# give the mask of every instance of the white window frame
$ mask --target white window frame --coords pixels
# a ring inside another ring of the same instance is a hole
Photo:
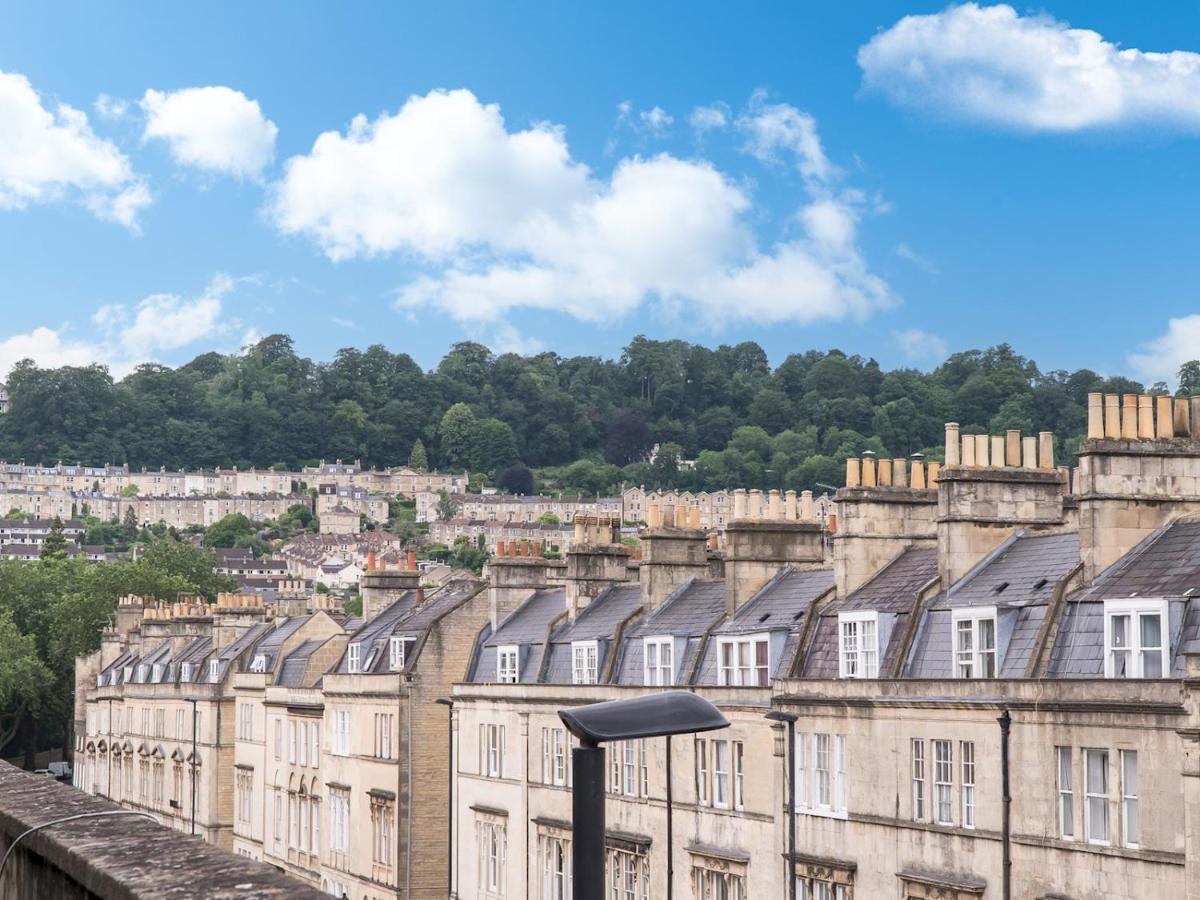
[[[253,659],[249,671],[253,673],[263,673],[266,669],[266,658],[264,654],[256,654]]]
[[[644,672],[644,684],[648,686],[670,686],[675,684],[674,638],[668,636],[644,637],[643,644]]]
[[[347,654],[347,672],[351,674],[360,674],[362,643],[360,642],[349,643]]]
[[[334,730],[333,751],[334,755],[343,756],[348,756],[350,752],[350,715],[348,710],[335,710],[334,715]]]
[[[590,641],[575,641],[571,643],[572,653],[572,675],[574,684],[596,684],[598,680],[598,641],[592,640]]]
[[[1076,836],[1075,818],[1074,763],[1073,747],[1059,745],[1055,750],[1057,804],[1059,825],[1059,837],[1065,840],[1074,840]]]
[[[1111,845],[1111,825],[1109,807],[1111,788],[1109,773],[1110,754],[1108,750],[1103,748],[1085,748],[1081,751],[1083,755],[1084,773],[1083,785],[1084,791],[1084,822],[1085,838],[1088,843],[1104,846]],[[1091,792],[1089,776],[1098,764],[1104,781],[1104,793]],[[1097,836],[1100,830],[1093,821],[1092,812],[1093,806],[1102,812],[1103,836]],[[1093,762],[1098,756],[1103,760],[1099,763]]]
[[[389,639],[389,669],[392,671],[398,671],[403,669],[405,665],[405,642],[403,638],[394,636]]]
[[[1139,787],[1140,778],[1137,750],[1120,749],[1118,753],[1119,767],[1120,810],[1122,843],[1124,847],[1135,849],[1139,848],[1140,832]]]
[[[220,664],[219,660],[209,660],[208,679],[209,683],[215,683],[219,682],[220,674]]]
[[[838,624],[839,678],[878,678],[880,657],[878,612],[873,611],[839,612]]]
[[[717,646],[718,684],[724,686],[739,686],[762,687],[770,685],[771,663],[771,654],[770,635],[765,633],[746,635],[718,637]],[[758,665],[758,644],[765,644],[767,649],[767,660],[765,666]]]
[[[1167,600],[1161,599],[1104,600],[1104,657],[1106,678],[1168,677],[1169,621]],[[1144,648],[1142,644],[1141,623],[1142,617],[1159,617],[1159,635],[1160,645],[1158,649],[1159,675],[1145,675],[1147,654],[1152,653],[1155,648]],[[1128,617],[1128,647],[1117,648],[1113,642],[1113,620],[1122,617]],[[1118,674],[1115,656],[1119,652],[1129,655],[1127,674]]]
[[[926,744],[925,740],[920,738],[913,738],[910,743],[911,777],[911,796],[912,820],[919,822],[926,821],[928,817],[927,765]]]
[[[713,807],[720,809],[729,809],[731,804],[730,790],[731,786],[731,752],[728,740],[714,739],[712,743],[712,795]]]
[[[946,739],[936,739],[932,741],[934,778],[933,819],[936,824],[949,826],[953,824],[953,741]]]
[[[497,647],[497,682],[504,684],[516,684],[519,680],[519,645],[506,645]]]
[[[976,828],[976,758],[974,741],[960,741],[961,797],[961,823],[963,828],[972,829]]]
[[[956,678],[989,679],[999,677],[1000,663],[998,645],[998,623],[996,607],[971,608],[952,609],[952,635],[953,671]],[[992,647],[985,651],[980,647],[981,623],[991,620]],[[970,635],[970,644],[967,648],[960,647],[960,637],[963,633]],[[989,655],[992,674],[983,674]],[[964,633],[961,625],[969,626]],[[969,674],[962,671],[969,666]]]

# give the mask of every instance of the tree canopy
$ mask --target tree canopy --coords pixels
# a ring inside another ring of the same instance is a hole
[[[9,380],[11,412],[0,418],[0,457],[44,462],[125,463],[135,467],[299,466],[333,458],[357,459],[368,465],[421,464],[496,476],[518,464],[536,471],[545,485],[589,493],[613,491],[622,483],[713,489],[738,485],[802,489],[837,481],[843,456],[867,449],[898,455],[940,452],[944,421],[957,420],[967,433],[1016,427],[1056,433],[1060,458],[1068,460],[1085,426],[1088,391],[1141,392],[1143,386],[1122,376],[1104,377],[1090,370],[1045,371],[1007,345],[955,353],[929,373],[907,368],[884,371],[875,360],[834,350],[791,353],[773,369],[761,347],[751,341],[712,348],[677,340],[633,339],[617,359],[580,356],[496,354],[476,342],[456,343],[432,371],[424,371],[410,356],[377,346],[341,349],[329,363],[299,356],[287,335],[271,335],[240,355],[205,354],[178,368],[146,363],[119,381],[100,366],[43,369],[26,360],[16,365]],[[1200,390],[1200,363],[1190,361],[1180,371],[1181,390]],[[654,464],[647,462],[653,443],[661,447]],[[697,460],[694,470],[681,466],[679,460]]]

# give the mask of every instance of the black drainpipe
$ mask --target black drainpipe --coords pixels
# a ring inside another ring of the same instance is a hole
[[[997,720],[1000,726],[1001,736],[1002,802],[1002,900],[1011,900],[1011,825],[1010,820],[1011,804],[1009,754],[1009,741],[1011,725],[1011,717],[1006,707]]]

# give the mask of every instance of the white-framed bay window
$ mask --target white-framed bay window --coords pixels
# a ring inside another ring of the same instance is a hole
[[[879,630],[878,613],[874,611],[850,611],[838,613],[839,651],[839,676],[843,678],[877,678],[879,670]]]
[[[718,684],[723,685],[768,687],[770,683],[770,641],[767,633],[754,635],[718,637],[717,645],[718,657]]]
[[[644,660],[644,684],[648,686],[669,686],[675,684],[674,651],[674,639],[669,636],[645,637],[643,642]]]
[[[1161,678],[1167,672],[1168,634],[1167,602],[1160,599],[1126,599],[1104,601],[1105,651],[1105,678]]]
[[[996,607],[962,608],[952,610],[952,620],[954,655],[954,675],[959,678],[996,678],[998,670],[996,632]]]
[[[594,640],[572,642],[573,678],[573,684],[597,684],[598,652],[598,642]]]
[[[519,679],[519,648],[516,644],[497,647],[497,683],[517,683]]]

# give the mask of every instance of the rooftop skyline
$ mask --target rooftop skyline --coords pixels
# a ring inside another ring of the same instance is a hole
[[[1160,3],[1152,8],[1056,2],[1042,11],[908,2],[798,9],[609,5],[601,12],[531,4],[500,8],[354,8],[329,15],[317,6],[165,8],[55,4],[21,10],[0,37],[0,110],[11,126],[0,140],[0,240],[6,248],[0,376],[25,355],[46,366],[101,361],[119,375],[146,359],[176,364],[210,348],[232,352],[259,334],[289,332],[302,353],[328,360],[338,347],[381,342],[431,367],[454,340],[477,339],[496,349],[615,356],[635,333],[718,344],[756,339],[777,365],[791,350],[835,346],[895,365],[933,366],[950,351],[1007,341],[1048,369],[1082,367],[1164,381],[1200,346],[1191,214],[1200,186],[1192,160],[1199,117],[1200,58],[1181,36],[1196,34],[1200,11]]]

